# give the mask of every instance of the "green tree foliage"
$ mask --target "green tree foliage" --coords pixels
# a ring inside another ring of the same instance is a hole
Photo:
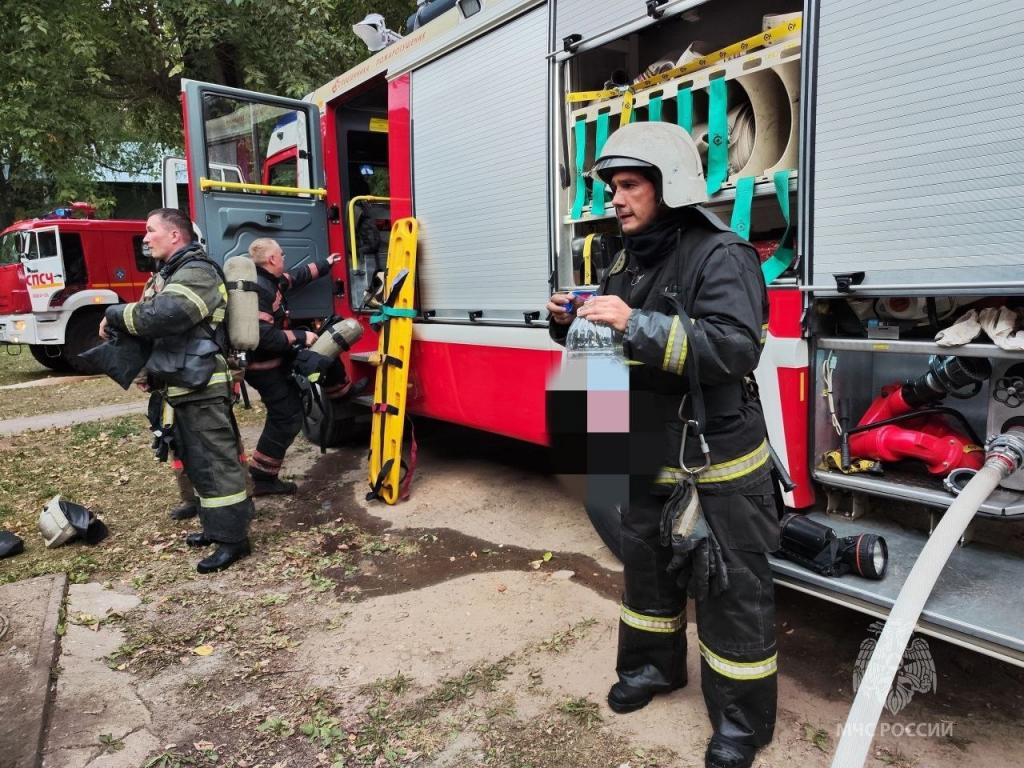
[[[132,171],[152,162],[160,147],[181,149],[182,135],[179,96],[182,77],[299,98],[369,55],[350,27],[370,12],[384,13],[389,27],[399,32],[416,5],[415,0],[84,0],[4,0],[4,23],[0,25],[0,160],[0,226],[46,205],[95,196],[94,170],[98,167]]]

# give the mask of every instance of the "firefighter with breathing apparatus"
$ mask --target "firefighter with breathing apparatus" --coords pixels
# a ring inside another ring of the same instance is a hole
[[[290,494],[296,492],[296,483],[278,478],[286,452],[301,429],[303,422],[303,407],[299,389],[292,375],[296,346],[313,347],[318,351],[328,342],[318,343],[318,334],[309,330],[289,329],[286,292],[303,286],[330,273],[331,266],[342,258],[337,254],[286,271],[284,251],[274,239],[258,238],[249,245],[249,254],[257,268],[257,288],[259,304],[259,344],[251,355],[245,374],[245,381],[257,389],[267,410],[266,421],[256,448],[250,459],[249,471],[253,479],[253,495]],[[352,384],[334,350],[334,355],[323,361],[326,366],[324,397],[335,400],[345,397],[351,390]],[[353,320],[342,321],[345,347],[359,337],[363,329]]]
[[[686,684],[685,600],[688,593],[695,598],[703,693],[713,731],[704,759],[708,768],[750,767],[758,748],[771,742],[776,718],[777,677],[773,586],[767,554],[779,548],[779,520],[766,428],[751,377],[761,353],[768,312],[766,288],[755,249],[699,204],[708,200],[700,157],[690,136],[679,126],[660,122],[628,124],[609,137],[590,174],[609,185],[625,244],[603,280],[597,295],[586,300],[559,292],[549,299],[551,337],[563,343],[574,314],[613,328],[621,337],[630,372],[630,502],[621,509],[621,549],[624,577],[615,683],[607,694],[610,708],[624,714]]]
[[[246,488],[246,475],[238,455],[238,433],[232,412],[232,381],[226,358],[228,339],[225,325],[228,291],[220,271],[195,240],[190,219],[177,209],[163,208],[152,211],[147,220],[144,242],[161,267],[137,302],[108,306],[98,334],[106,339],[110,330],[152,341],[152,350],[144,366],[151,389],[159,392],[163,402],[158,419],[173,438],[173,451],[181,460],[198,498],[202,532],[189,534],[185,542],[194,547],[217,546],[214,552],[196,565],[200,574],[224,569],[250,553],[248,527],[254,508]]]

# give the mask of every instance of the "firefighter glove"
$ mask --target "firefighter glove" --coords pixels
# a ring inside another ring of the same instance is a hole
[[[660,537],[663,546],[671,546],[672,558],[666,570],[674,576],[679,587],[686,590],[691,597],[702,601],[708,594],[717,595],[728,589],[728,576],[720,546],[703,515],[695,481],[689,476],[684,478],[677,484],[663,509],[661,522]]]

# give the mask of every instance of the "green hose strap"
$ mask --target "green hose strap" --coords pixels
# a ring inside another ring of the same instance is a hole
[[[738,179],[736,183],[736,193],[730,225],[734,231],[746,240],[750,240],[751,218],[751,210],[755,181],[755,176],[746,176]]]
[[[790,217],[790,198],[789,189],[792,170],[780,170],[773,175],[777,198],[780,209],[786,222],[786,229],[775,251],[770,258],[761,265],[766,284],[770,284],[789,268],[794,259],[793,234]]]
[[[648,106],[648,120],[651,122],[657,122],[662,120],[662,96],[658,95],[650,98]]]
[[[708,152],[707,191],[709,196],[718,192],[728,176],[728,131],[727,108],[727,85],[723,76],[710,81],[709,89]]]
[[[387,305],[381,305],[379,309],[378,313],[372,316],[369,321],[372,325],[382,323],[393,318],[415,318],[417,315],[417,310],[411,308],[407,309],[391,307]]]
[[[689,133],[692,132],[693,102],[691,88],[688,86],[679,90],[676,97],[677,103],[677,124]]]
[[[595,158],[599,158],[604,145],[608,137],[610,124],[610,113],[606,111],[598,114],[596,128]],[[592,183],[592,193],[591,214],[596,215],[603,215],[605,211],[606,185],[600,180],[595,178]]]
[[[576,176],[575,195],[571,213],[573,219],[581,218],[587,194],[587,187],[584,172],[584,167],[586,155],[586,122],[584,118],[580,118],[575,121],[574,128],[574,134],[576,150],[575,156]]]

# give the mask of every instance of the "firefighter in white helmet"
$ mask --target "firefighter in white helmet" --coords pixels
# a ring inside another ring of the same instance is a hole
[[[607,694],[610,708],[623,714],[645,706],[654,696],[686,685],[685,599],[688,593],[695,597],[703,692],[714,733],[704,757],[710,768],[750,767],[757,749],[771,741],[776,717],[776,658],[773,587],[767,553],[779,548],[778,508],[763,415],[751,378],[761,352],[768,311],[766,288],[755,249],[699,204],[707,200],[700,158],[690,136],[678,126],[661,122],[628,124],[609,137],[591,173],[609,185],[625,244],[595,295],[585,302],[566,293],[553,294],[548,304],[552,337],[562,342],[575,313],[621,332],[625,357],[641,365],[630,365],[630,495],[621,513],[621,555],[624,566],[624,592],[620,615],[616,682]],[[675,529],[684,508],[695,512],[696,528],[680,532]]]

